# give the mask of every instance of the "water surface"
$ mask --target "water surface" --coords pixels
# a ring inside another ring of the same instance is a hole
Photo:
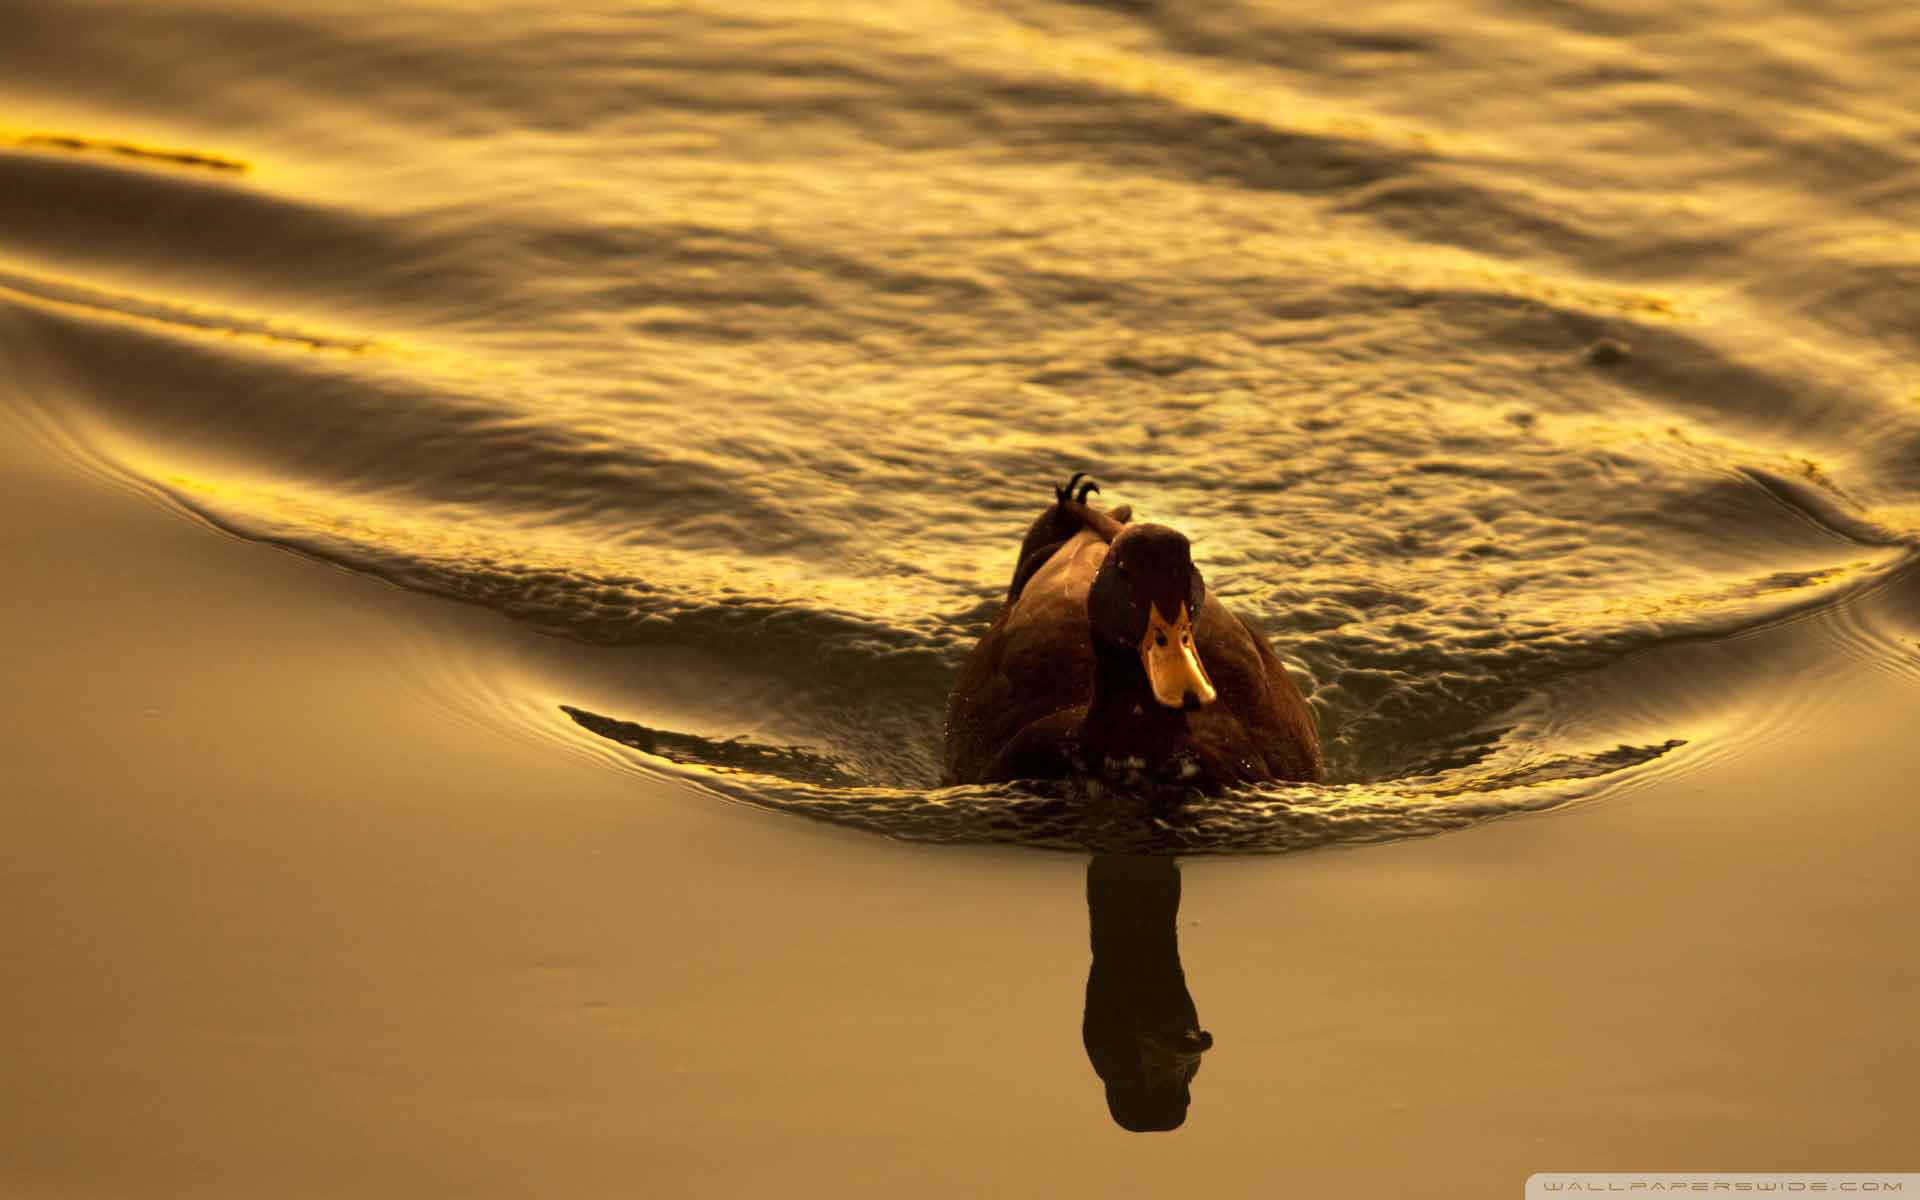
[[[1903,1169],[1920,1064],[1912,717],[1920,676],[1920,312],[1920,9],[1899,3],[898,3],[315,0],[272,13],[226,0],[9,0],[0,11],[0,537],[6,553],[0,880],[0,1191],[29,1197],[1004,1195],[1512,1196],[1539,1169]],[[1004,587],[1021,531],[1060,477],[1090,469],[1113,502],[1192,534],[1207,583],[1272,639],[1312,700],[1330,779],[1168,810],[1040,790],[936,787],[945,690]]]
[[[1900,5],[1397,6],[862,4],[316,4],[277,14],[200,0],[145,7],[15,0],[0,63],[0,322],[35,425],[48,443],[226,530],[489,609],[575,645],[628,650],[529,702],[493,647],[448,644],[450,700],[508,724],[636,748],[627,761],[711,792],[916,838],[1139,846],[1138,827],[987,789],[935,793],[945,689],[991,612],[1026,522],[1069,470],[1096,471],[1111,501],[1188,532],[1211,587],[1274,641],[1312,700],[1335,788],[1239,797],[1147,842],[1181,850],[1268,849],[1424,831],[1591,795],[1749,735],[1694,718],[1774,706],[1776,685],[1727,654],[1702,673],[1659,666],[1665,652],[1827,613],[1834,654],[1911,667],[1915,649],[1855,609],[1911,565],[1920,517],[1920,384],[1914,377],[1920,19]]]

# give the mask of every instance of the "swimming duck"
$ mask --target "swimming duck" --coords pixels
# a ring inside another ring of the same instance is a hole
[[[1077,777],[1134,789],[1170,786],[1214,792],[1236,783],[1315,780],[1320,773],[1320,750],[1311,712],[1270,644],[1208,593],[1185,536],[1167,526],[1132,522],[1129,507],[1101,511],[1087,502],[1098,486],[1076,473],[1034,522],[1023,542],[1006,600],[962,668],[948,705],[945,746],[948,784]]]

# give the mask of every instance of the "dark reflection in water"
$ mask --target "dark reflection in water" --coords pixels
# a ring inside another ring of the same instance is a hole
[[[1190,1101],[1189,1087],[1213,1038],[1199,1027],[1196,1007],[1188,991],[1179,959],[1176,928],[1181,880],[1171,857],[1102,855],[1090,861],[1087,886],[1093,960],[1088,979],[1083,1038],[1090,1061],[1104,1082],[1109,1109],[1117,1124],[1135,1132],[1170,1131],[1184,1124]]]

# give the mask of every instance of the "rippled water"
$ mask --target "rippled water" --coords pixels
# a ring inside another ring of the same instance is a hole
[[[12,0],[0,60],[0,339],[33,428],[54,445],[232,531],[492,610],[618,661],[618,681],[531,699],[469,645],[456,700],[706,792],[911,837],[1192,850],[1268,849],[1419,833],[1595,794],[1761,735],[1825,657],[1916,669],[1903,585],[1920,529],[1920,106],[1920,10],[1901,4],[1546,5],[708,4],[316,3],[283,14],[191,0],[134,9],[66,0]],[[945,689],[1003,589],[1022,530],[1059,476],[1095,471],[1109,501],[1189,532],[1211,587],[1275,640],[1318,714],[1333,786],[1250,793],[1183,815],[1112,814],[1083,798],[933,787]]]

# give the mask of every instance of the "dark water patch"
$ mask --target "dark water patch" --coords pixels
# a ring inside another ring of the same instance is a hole
[[[1303,11],[1281,25],[1254,6],[1231,2],[1198,7],[1162,0],[1068,0],[1056,5],[998,3],[996,7],[1020,19],[1051,28],[1072,29],[1077,23],[1074,8],[1106,9],[1126,17],[1139,28],[1150,32],[1157,45],[1180,54],[1219,61],[1249,64],[1274,72],[1310,71],[1317,74],[1359,74],[1400,67],[1439,46],[1443,34],[1404,26],[1397,29],[1389,20],[1377,19],[1360,27],[1344,28],[1327,14]],[[1064,9],[1066,16],[1049,16],[1048,8]]]
[[[1603,237],[1580,227],[1571,213],[1518,192],[1503,193],[1488,188],[1483,181],[1448,178],[1429,172],[1396,175],[1350,191],[1340,202],[1340,211],[1361,215],[1406,236],[1431,243],[1464,247],[1496,256],[1523,255],[1548,246],[1564,257],[1574,260],[1592,253]]]

